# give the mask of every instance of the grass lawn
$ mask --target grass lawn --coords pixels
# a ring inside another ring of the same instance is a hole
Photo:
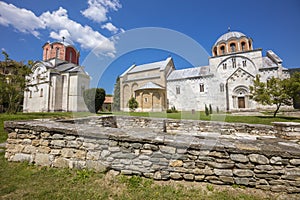
[[[219,121],[239,123],[261,124],[271,125],[273,121],[274,122],[300,122],[300,118],[294,117],[283,116],[279,115],[275,118],[274,119],[272,115],[258,116],[240,116],[229,114],[223,113],[206,116],[204,112],[200,111],[199,113],[198,111],[193,114],[190,112],[167,113],[156,112],[152,113],[144,112],[129,112],[131,113],[123,112],[117,112],[112,114],[121,115],[128,115],[132,116],[151,117],[166,118],[177,119],[189,119],[196,120]]]
[[[128,177],[122,175],[116,176],[84,170],[59,169],[33,166],[26,163],[20,163],[6,162],[3,151],[0,155],[0,199],[91,199],[118,199],[122,200],[133,199],[139,200],[167,199],[195,199],[199,200],[209,199],[213,200],[217,199],[228,200],[240,199],[247,200],[274,199],[267,192],[257,191],[247,188],[247,189],[236,186],[219,187],[219,186],[202,183],[190,182],[156,182],[150,179],[147,179],[136,176]]]

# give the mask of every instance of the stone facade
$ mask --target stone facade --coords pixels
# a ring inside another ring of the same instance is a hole
[[[24,93],[24,97],[23,112],[40,112],[69,111],[87,111],[87,109],[83,99],[83,91],[89,88],[90,80],[90,76],[85,72],[83,67],[78,65],[79,57],[79,52],[74,47],[65,45],[62,43],[57,42],[53,43],[46,43],[43,47],[43,61],[36,62],[32,68],[32,73],[27,77],[28,83],[28,88]]]
[[[229,136],[234,134],[228,131],[221,134],[215,135],[216,130],[211,130],[213,126],[202,124],[197,134],[168,133],[168,131],[177,127],[189,126],[190,121],[180,121],[144,118],[107,116],[73,120],[55,121],[44,121],[38,120],[26,122],[5,122],[5,129],[10,133],[7,141],[5,157],[10,161],[27,161],[41,166],[65,168],[88,168],[98,171],[115,170],[127,175],[138,175],[160,180],[182,180],[207,182],[215,184],[242,185],[277,192],[300,193],[299,179],[300,175],[300,149],[299,140],[290,140],[273,137],[282,129],[274,127],[250,125],[248,130],[252,129],[262,133],[256,138],[243,136],[234,138]],[[233,126],[231,130],[238,130],[241,134],[243,129],[237,128],[246,124]],[[136,125],[132,128],[127,128],[125,121]],[[288,128],[292,129],[300,124],[290,124]],[[186,127],[185,130],[191,130],[193,127]],[[226,122],[227,129],[231,126]],[[274,129],[274,133],[269,132]]]
[[[212,51],[212,57],[208,58],[208,66],[203,66],[187,69],[175,70],[175,66],[168,68],[164,61],[136,66],[130,68],[120,77],[133,76],[138,76],[140,90],[126,82],[126,78],[121,79],[121,104],[122,102],[121,110],[127,110],[126,105],[130,97],[147,91],[143,87],[149,80],[163,83],[162,86],[166,95],[167,104],[161,106],[169,108],[174,106],[178,110],[186,111],[195,110],[204,110],[206,105],[211,105],[214,110],[236,111],[252,110],[271,107],[261,105],[250,99],[250,91],[249,86],[253,84],[253,80],[256,75],[260,75],[262,81],[265,82],[272,77],[277,77],[283,79],[288,78],[289,74],[288,70],[282,66],[282,61],[273,51],[269,50],[265,56],[262,55],[262,49],[254,49],[252,39],[242,33],[233,31],[226,33],[219,38],[213,46]],[[138,110],[145,111],[156,111],[151,103],[144,110],[142,104],[149,99],[153,99],[153,96],[149,97],[144,97],[138,100],[140,106]],[[166,76],[157,76],[153,77],[149,72],[159,68]],[[132,69],[136,70],[140,69],[138,73],[132,73]],[[131,81],[134,85],[135,77]],[[161,63],[164,67],[160,67]]]

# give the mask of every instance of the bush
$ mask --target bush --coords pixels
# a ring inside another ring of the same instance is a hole
[[[209,113],[212,114],[213,112],[211,104],[209,104]]]
[[[218,106],[216,110],[217,112],[218,114],[219,112],[219,108]]]
[[[172,106],[171,109],[167,109],[167,113],[178,113],[178,112],[175,107],[176,106]]]
[[[84,91],[83,95],[84,101],[88,109],[91,113],[97,113],[102,106],[105,99],[105,94],[106,96],[105,90],[101,88],[92,88]]]
[[[134,97],[131,97],[128,102],[128,104],[130,111],[134,112],[137,107],[138,109],[138,103]]]

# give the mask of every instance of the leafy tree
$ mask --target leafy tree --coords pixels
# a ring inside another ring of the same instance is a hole
[[[292,93],[290,87],[289,89],[290,81],[291,80],[287,79],[281,80],[281,79],[273,77],[266,82],[268,83],[262,82],[260,81],[260,77],[258,74],[253,82],[253,86],[250,86],[251,96],[251,98],[257,102],[262,104],[265,105],[275,105],[276,107],[273,117],[275,117],[279,110],[281,106],[285,105],[289,106],[292,105]]]
[[[83,95],[85,103],[87,106],[88,110],[92,113],[97,113],[100,109],[102,106],[105,99],[106,92],[105,91],[103,88],[92,88],[84,91]]]
[[[0,105],[2,105],[4,110],[7,112],[5,113],[13,114],[21,110],[21,108],[23,101],[24,95],[24,91],[26,88],[26,76],[30,74],[31,71],[29,65],[25,65],[21,62],[13,61],[15,60],[10,59],[8,54],[4,51],[2,51],[2,55],[3,53],[5,60],[0,62],[0,89],[1,93],[0,98]]]
[[[134,112],[137,107],[138,109],[138,103],[134,97],[131,97],[128,102],[129,107],[130,111]]]
[[[119,76],[116,80],[116,82],[114,88],[114,93],[112,109],[114,111],[120,111],[120,79]]]
[[[293,98],[294,104],[300,102],[300,73],[298,72],[296,72],[292,74],[290,80],[289,78],[288,87],[289,91],[289,95]]]

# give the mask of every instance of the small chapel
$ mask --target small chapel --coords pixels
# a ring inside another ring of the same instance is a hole
[[[24,94],[23,112],[72,112],[87,111],[87,109],[83,97],[83,91],[89,88],[90,82],[90,76],[79,63],[80,52],[76,50],[74,46],[65,44],[64,42],[56,42],[50,43],[48,42],[43,45],[43,60],[35,63],[32,68],[32,72],[27,78],[27,89]]]
[[[272,77],[284,79],[290,76],[288,69],[282,66],[282,59],[271,50],[266,51],[266,55],[264,56],[261,48],[254,49],[252,38],[242,33],[237,31],[228,31],[217,39],[211,50],[212,56],[208,58],[208,66],[196,66],[191,68],[176,70],[173,60],[171,57],[161,61],[139,65],[133,65],[120,76],[120,109],[123,111],[129,111],[128,102],[129,98],[135,97],[139,105],[137,111],[151,112],[158,111],[163,111],[174,106],[178,110],[182,111],[199,110],[204,110],[206,105],[211,105],[213,110],[232,111],[242,111],[264,109],[270,107],[259,104],[251,99],[249,86],[253,84],[253,79],[259,74],[261,81],[266,82]]]

